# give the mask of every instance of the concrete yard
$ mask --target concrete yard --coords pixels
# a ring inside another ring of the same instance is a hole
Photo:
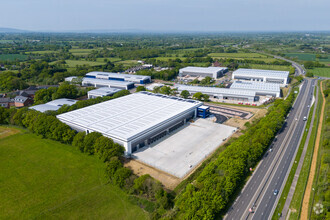
[[[222,143],[224,139],[232,135],[236,130],[236,128],[229,126],[216,123],[206,119],[197,119],[195,122],[191,123],[177,131],[177,132],[169,136],[167,136],[148,147],[144,147],[133,154],[132,157],[142,162],[179,178],[183,178],[189,173],[204,159],[218,147]]]

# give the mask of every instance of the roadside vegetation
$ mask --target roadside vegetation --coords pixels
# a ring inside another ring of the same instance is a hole
[[[308,143],[306,154],[298,180],[290,206],[291,211],[290,218],[291,219],[300,219],[300,216],[303,199],[307,183],[310,170],[311,160],[312,162],[313,153],[315,142],[319,120],[322,103],[322,97],[320,92],[316,95],[318,95],[318,103],[316,107],[316,111],[310,139]]]
[[[314,189],[311,193],[311,197],[308,214],[310,219],[330,219],[330,189],[329,185],[330,153],[330,141],[329,143],[330,135],[329,131],[330,126],[330,122],[328,117],[327,117],[330,113],[330,79],[323,82],[324,95],[326,100],[325,109],[323,123],[321,137],[320,146],[318,155],[317,166],[313,184],[313,189]]]

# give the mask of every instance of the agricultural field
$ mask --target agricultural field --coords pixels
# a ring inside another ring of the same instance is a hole
[[[213,53],[207,54],[211,57],[218,58],[240,58],[244,59],[257,58],[267,58],[267,56],[262,54],[256,53],[246,53],[240,52],[238,53]]]
[[[44,51],[35,51],[27,52],[27,54],[40,54],[55,53],[59,53],[59,51],[50,50],[46,50]]]
[[[27,59],[27,55],[19,54],[0,54],[0,61],[16,61],[14,60],[25,61]]]
[[[307,70],[313,73],[315,77],[316,76],[325,77],[330,77],[330,68],[314,68],[311,70]]]
[[[65,60],[66,64],[70,67],[76,67],[78,65],[86,65],[84,64],[92,66],[104,65],[106,63],[104,62],[93,61],[79,60]]]
[[[116,62],[121,61],[121,59],[117,57],[106,57],[104,58],[96,58],[96,61],[99,62],[104,62],[104,59],[108,59],[109,61],[113,63]]]
[[[276,65],[259,64],[248,64],[250,68],[255,69],[260,69],[273,70],[288,71],[290,70],[290,66]]]
[[[137,61],[138,60],[126,60],[122,61],[115,62],[118,64],[123,64],[124,67],[134,66],[138,64]]]
[[[69,52],[70,52],[74,55],[87,55],[91,53],[94,49],[70,49]]]
[[[147,214],[137,206],[132,204],[129,200],[128,195],[118,188],[108,184],[104,174],[105,166],[98,158],[81,153],[70,145],[61,144],[57,142],[41,138],[22,129],[1,127],[0,132],[0,165],[1,169],[0,176],[0,219],[148,219]],[[5,131],[12,136],[3,137]]]

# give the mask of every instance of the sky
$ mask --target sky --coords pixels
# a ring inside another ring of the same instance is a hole
[[[0,27],[7,28],[14,28],[35,31],[76,31],[111,30],[121,31],[132,30],[156,32],[182,32],[197,31],[201,32],[260,31],[330,31],[330,0],[0,0],[1,9],[0,18]]]

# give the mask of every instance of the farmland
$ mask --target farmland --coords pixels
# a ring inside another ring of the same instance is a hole
[[[23,61],[27,59],[27,56],[22,54],[0,54],[0,60],[9,61],[14,61],[16,60]]]
[[[137,206],[131,204],[128,197],[123,191],[116,187],[108,184],[104,174],[105,164],[95,157],[86,155],[79,152],[71,146],[58,143],[54,141],[39,138],[39,137],[24,130],[17,134],[17,129],[1,127],[1,133],[7,130],[13,135],[5,137],[0,140],[0,153],[1,157],[0,164],[2,168],[0,174],[0,215],[0,219],[78,219],[82,218],[87,219],[146,219],[147,215]]]
[[[330,77],[330,68],[315,68],[311,70],[310,70],[314,75],[315,76],[326,77]]]

